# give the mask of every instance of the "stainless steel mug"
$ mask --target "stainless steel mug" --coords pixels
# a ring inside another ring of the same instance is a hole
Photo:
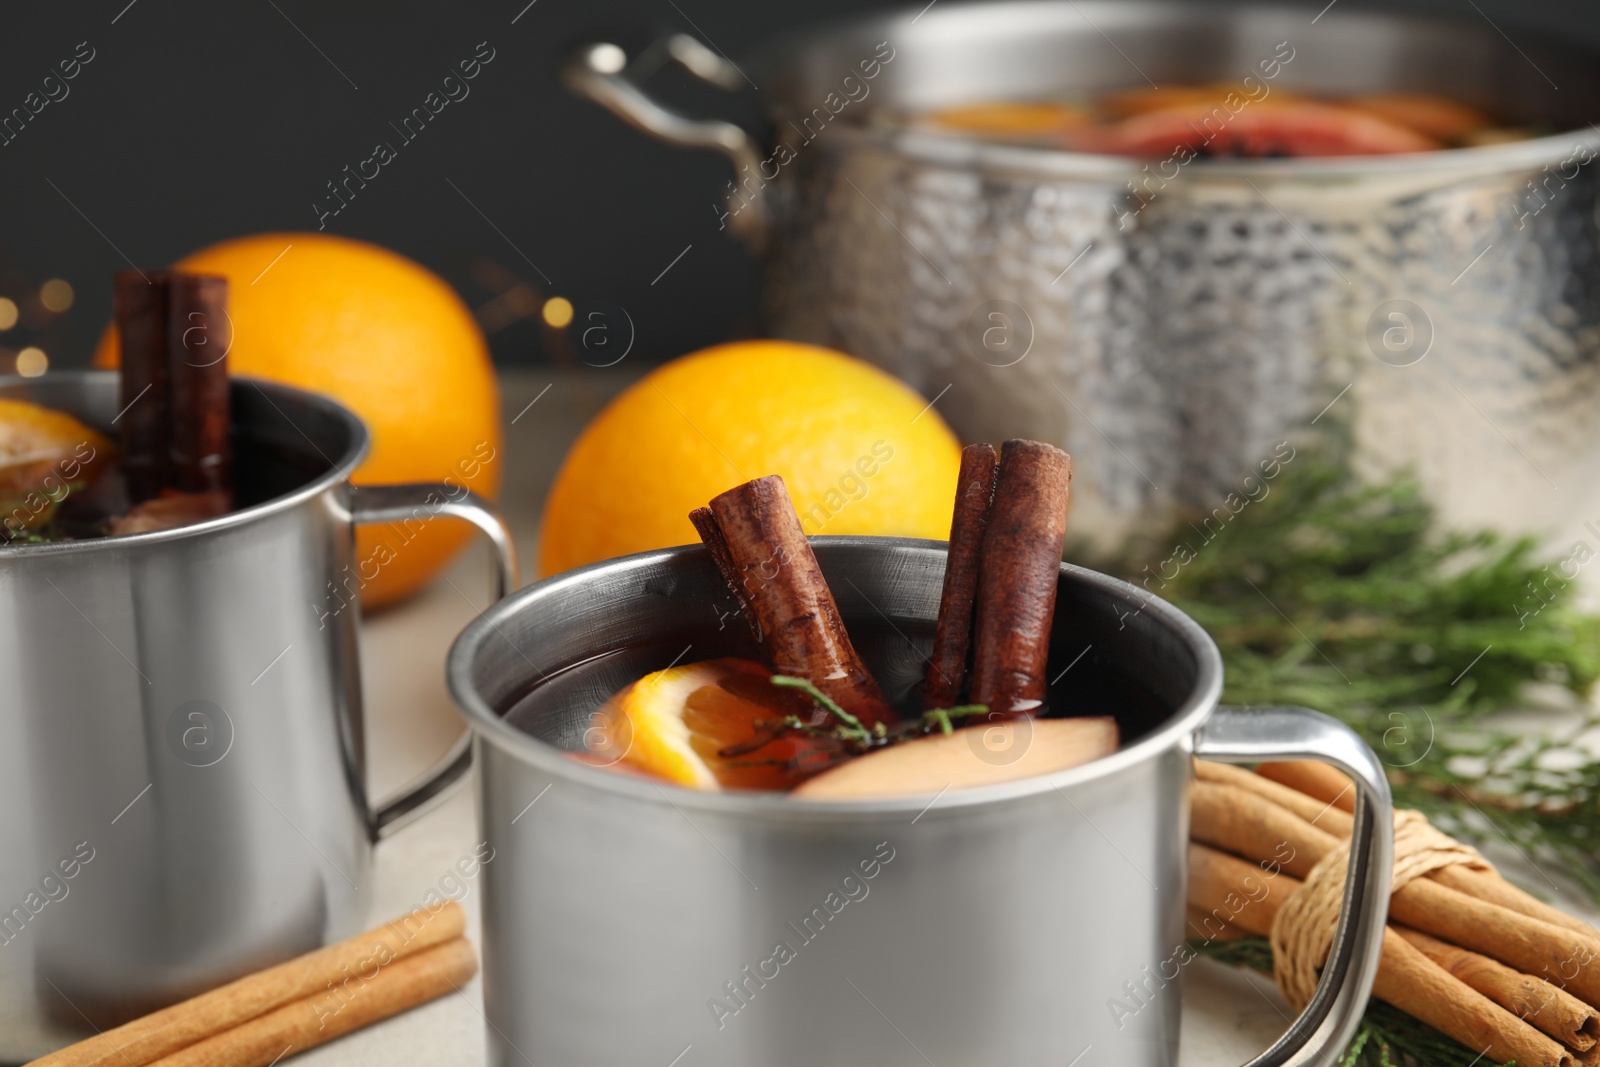
[[[1227,761],[1315,757],[1350,773],[1360,790],[1343,919],[1314,1001],[1256,1066],[1323,1062],[1351,1036],[1372,986],[1385,921],[1392,850],[1391,805],[1382,767],[1350,729],[1311,710],[1218,708],[1223,668],[1213,641],[1186,615],[1134,586],[1076,566],[1062,566],[1050,662],[1056,699],[1078,711],[1116,714],[1125,739],[1117,754],[1065,772],[993,787],[868,802],[808,803],[773,794],[695,792],[580,764],[562,752],[581,748],[592,710],[619,685],[670,663],[752,652],[717,570],[699,546],[635,555],[552,577],[499,602],[463,631],[448,659],[449,686],[478,736],[481,830],[497,856],[484,881],[484,990],[492,1064],[603,1067],[679,1063],[701,1067],[926,1067],[1155,1067],[1176,1061],[1179,1015],[1177,975],[1186,959],[1184,886],[1191,756]],[[813,544],[854,641],[888,692],[904,692],[921,675],[940,595],[946,546],[909,539],[818,537]]]
[[[442,513],[474,522],[493,541],[497,596],[516,586],[510,537],[490,504],[457,485],[352,486],[349,478],[368,448],[368,431],[352,413],[330,400],[280,385],[235,378],[231,396],[240,510],[194,526],[116,538],[0,547],[0,1062],[28,1060],[92,1031],[355,932],[363,922],[372,844],[469,769],[467,737],[401,795],[374,803],[366,794],[357,636],[355,525],[390,521],[409,529]],[[0,396],[47,404],[112,434],[119,409],[117,379],[111,372],[78,372],[0,381]]]

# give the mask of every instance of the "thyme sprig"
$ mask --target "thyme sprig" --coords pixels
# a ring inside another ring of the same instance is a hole
[[[870,746],[882,735],[869,728],[857,717],[845,710],[807,679],[775,673],[770,680],[774,686],[800,690],[840,722],[831,732],[842,740],[864,746]],[[812,729],[800,723],[799,717],[791,716],[785,721],[805,729]]]
[[[989,709],[985,704],[969,704],[925,711],[921,717],[921,727],[924,732],[929,732],[936,727],[945,735],[951,735],[954,731],[953,720],[976,715],[986,715]]]
[[[845,710],[807,679],[791,676],[774,674],[770,680],[773,685],[802,692],[839,722],[832,727],[821,727],[808,723],[796,716],[787,716],[784,721],[789,728],[816,736],[830,736],[864,750],[907,739],[938,729],[945,735],[953,734],[953,720],[988,713],[988,705],[978,704],[961,705],[925,711],[918,722],[904,725],[891,732],[880,722],[869,728],[857,717]]]

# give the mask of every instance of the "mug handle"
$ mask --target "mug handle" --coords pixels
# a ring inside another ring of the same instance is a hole
[[[471,522],[490,539],[495,601],[509,594],[518,585],[518,568],[510,531],[492,503],[478,494],[440,483],[412,483],[391,485],[351,486],[350,513],[352,522],[357,525],[451,516]],[[375,805],[369,800],[368,824],[375,839],[386,836],[418,816],[465,774],[472,764],[472,731],[466,728],[445,754],[411,783]]]
[[[1385,929],[1393,866],[1393,809],[1388,781],[1375,753],[1351,728],[1326,715],[1300,707],[1239,708],[1220,707],[1195,738],[1195,757],[1227,763],[1254,763],[1277,760],[1311,759],[1327,763],[1350,775],[1356,788],[1352,841],[1339,921],[1330,952],[1314,995],[1303,1012],[1269,1049],[1250,1061],[1244,1067],[1291,1067],[1326,1062],[1343,1050],[1358,1026],[1377,972]]]
[[[636,83],[667,61],[675,62],[700,80],[728,92],[743,88],[747,78],[737,66],[690,35],[680,33],[661,38],[631,60],[618,44],[597,41],[571,50],[562,68],[560,77],[571,91],[610,110],[632,126],[661,141],[679,147],[711,149],[722,153],[732,164],[737,184],[743,175],[759,173],[763,155],[755,137],[739,125],[727,121],[690,118],[666,108],[645,93]],[[734,192],[728,194],[729,226],[757,252],[763,247],[770,224],[764,199],[758,192],[734,209]]]

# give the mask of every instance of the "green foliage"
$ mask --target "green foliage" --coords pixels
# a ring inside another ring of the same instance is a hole
[[[1562,561],[1536,560],[1534,540],[1438,531],[1432,508],[1409,479],[1363,487],[1338,460],[1300,452],[1262,496],[1225,521],[1181,525],[1166,541],[1131,552],[1110,568],[1185,609],[1214,636],[1227,666],[1225,701],[1245,705],[1300,704],[1332,714],[1361,732],[1388,765],[1397,805],[1424,810],[1435,824],[1465,840],[1508,840],[1543,872],[1559,872],[1600,902],[1600,761],[1571,744],[1576,734],[1597,724],[1590,712],[1564,737],[1532,737],[1496,728],[1487,717],[1524,706],[1530,682],[1555,683],[1582,697],[1600,675],[1600,620],[1576,610],[1574,576],[1600,545],[1574,546]],[[1476,1053],[1382,1002],[1372,1001],[1340,1067],[1483,1067]],[[1270,949],[1265,939],[1197,946],[1205,955],[1271,973]]]
[[[1411,480],[1366,487],[1353,481],[1342,464],[1302,451],[1262,496],[1226,523],[1180,526],[1164,549],[1119,561],[1115,569],[1190,612],[1215,638],[1227,666],[1226,702],[1241,704],[1301,704],[1332,714],[1359,730],[1390,767],[1397,805],[1420,808],[1445,830],[1473,841],[1508,839],[1543,869],[1560,870],[1600,902],[1600,762],[1570,746],[1570,737],[1535,738],[1491,728],[1486,715],[1516,708],[1531,681],[1553,682],[1582,695],[1600,675],[1600,619],[1576,611],[1574,574],[1598,545],[1551,565],[1535,559],[1532,539],[1507,540],[1489,532],[1462,534],[1437,532],[1432,509]]]

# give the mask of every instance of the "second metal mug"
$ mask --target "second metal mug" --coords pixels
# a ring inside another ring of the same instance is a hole
[[[517,583],[509,536],[491,505],[457,485],[355,486],[348,480],[368,448],[367,430],[352,413],[329,400],[279,385],[236,378],[232,387],[233,433],[245,506],[224,517],[174,530],[98,540],[0,547],[0,962],[0,1062],[23,1062],[106,1026],[353,933],[364,920],[372,844],[470,767],[466,738],[401,795],[375,803],[367,797],[357,647],[355,525],[377,522],[417,523],[445,513],[475,523],[494,542],[498,597]],[[108,433],[117,415],[117,378],[108,371],[0,380],[0,395],[61,409]]]

